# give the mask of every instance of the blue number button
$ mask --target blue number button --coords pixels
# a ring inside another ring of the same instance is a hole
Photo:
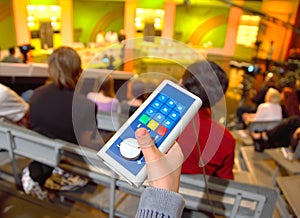
[[[179,113],[182,113],[184,111],[185,107],[182,105],[178,103],[175,108]]]
[[[164,105],[160,110],[161,113],[165,115],[168,115],[171,110],[172,109]]]
[[[174,121],[168,118],[166,118],[163,123],[163,125],[169,129],[171,128],[174,123]]]
[[[162,102],[167,102],[165,101],[169,98],[164,95],[160,94],[159,93],[158,100],[160,100]]]
[[[155,114],[156,110],[151,107],[149,107],[146,111],[145,113],[150,117],[151,117]]]
[[[172,111],[169,115],[169,117],[175,121],[177,121],[179,119],[180,115],[178,112],[174,111]]]
[[[162,106],[162,102],[155,100],[152,104],[151,106],[156,109],[158,109]]]
[[[176,104],[176,102],[174,100],[170,99],[169,99],[166,104],[167,105],[171,108],[173,108]]]
[[[161,123],[165,118],[165,116],[159,113],[158,113],[154,116],[154,120],[155,120]]]

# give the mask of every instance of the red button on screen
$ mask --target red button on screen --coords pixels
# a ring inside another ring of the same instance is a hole
[[[167,128],[163,126],[159,126],[159,127],[156,131],[159,135],[164,136],[168,131],[168,129]]]

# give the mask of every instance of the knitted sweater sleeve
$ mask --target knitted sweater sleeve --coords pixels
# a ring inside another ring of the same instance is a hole
[[[181,217],[185,204],[183,197],[180,194],[162,189],[160,189],[152,187],[147,187],[143,192],[141,196],[139,206],[136,214],[136,218],[152,218],[162,217],[160,218],[167,217],[175,217],[173,218]]]

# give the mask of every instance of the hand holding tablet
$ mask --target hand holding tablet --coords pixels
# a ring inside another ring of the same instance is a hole
[[[98,156],[105,161],[103,162],[106,164],[118,174],[124,177],[129,183],[138,187],[143,183],[147,176],[145,163],[145,159],[137,142],[135,135],[136,130],[140,128],[145,128],[151,137],[155,145],[162,153],[166,153],[179,135],[201,107],[202,101],[198,97],[176,84],[168,80],[164,80],[135,112],[123,125],[105,145],[98,153]]]

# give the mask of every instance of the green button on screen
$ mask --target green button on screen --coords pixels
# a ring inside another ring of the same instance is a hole
[[[151,118],[146,115],[144,113],[139,119],[140,122],[146,125],[149,121],[150,119]]]

